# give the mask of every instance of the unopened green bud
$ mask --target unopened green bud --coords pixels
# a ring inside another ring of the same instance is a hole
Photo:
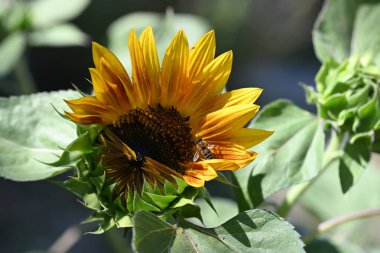
[[[355,55],[344,62],[340,64],[333,60],[329,60],[323,64],[316,77],[316,92],[308,90],[307,95],[310,102],[317,105],[319,116],[338,131],[349,133],[351,143],[360,138],[368,138],[373,142],[375,138],[375,132],[380,130],[376,127],[380,125],[380,68],[372,63],[370,55],[361,56]]]

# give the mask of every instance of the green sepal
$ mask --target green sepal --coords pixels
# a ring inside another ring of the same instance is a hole
[[[75,140],[66,148],[61,156],[57,161],[52,163],[47,164],[54,167],[66,167],[75,166],[75,163],[80,160],[83,156],[97,152],[99,152],[99,148],[93,146],[93,144],[99,132],[99,131],[96,125],[92,125],[85,133],[80,136]]]
[[[216,209],[211,200],[211,198],[205,187],[200,187],[202,188],[199,188],[198,192],[198,196],[196,197],[201,198],[203,198],[206,202],[217,215],[218,213]]]
[[[88,193],[90,194],[85,194],[83,197],[84,202],[83,204],[87,207],[93,210],[97,211],[101,211],[102,210],[101,206],[102,207],[100,202],[96,193]]]
[[[146,194],[154,203],[156,205],[161,209],[163,210],[167,208],[171,202],[177,198],[179,196],[173,195],[160,195],[152,193],[147,192],[143,193]]]
[[[140,195],[137,191],[134,192],[133,201],[133,208],[132,213],[135,213],[140,210],[145,210],[153,212],[160,212],[160,209],[151,203],[142,199]]]
[[[125,213],[118,212],[116,213],[115,222],[117,227],[120,228],[124,228],[133,227],[133,221],[132,216],[128,215],[123,214]]]
[[[179,208],[179,213],[182,218],[196,218],[203,223],[203,219],[201,214],[201,210],[199,206],[194,204],[187,204]]]
[[[218,176],[218,177],[213,180],[215,180],[219,182],[233,187],[238,188],[238,186],[229,181],[229,180],[223,173],[219,172],[217,172]]]
[[[187,187],[182,193],[180,198],[178,200],[174,201],[173,205],[170,207],[174,208],[178,208],[188,204],[194,204],[194,201],[198,193],[198,188],[192,187]]]
[[[90,177],[90,179],[93,185],[95,186],[97,193],[101,193],[102,190],[104,185],[105,179],[105,175],[101,175],[103,176],[95,177]]]
[[[55,183],[64,188],[70,191],[79,197],[83,198],[86,194],[90,194],[93,190],[91,184],[78,178],[74,178],[74,177],[62,182],[55,182]]]

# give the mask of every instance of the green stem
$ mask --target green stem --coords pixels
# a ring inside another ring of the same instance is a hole
[[[340,157],[340,152],[338,152],[340,149],[341,136],[332,131],[332,135],[328,146],[324,153],[323,161],[322,164],[322,168],[320,172],[316,177],[311,180],[293,187],[287,192],[285,198],[280,206],[277,210],[278,214],[283,217],[286,217],[292,209],[294,205],[299,199],[310,187],[322,173],[324,171],[337,159]]]
[[[380,215],[380,208],[370,208],[372,209],[367,209],[336,217],[326,221],[319,224],[316,230],[311,233],[303,238],[304,243],[307,244],[309,243],[321,235],[329,231],[339,225],[355,220],[371,217]]]
[[[20,84],[20,90],[21,94],[30,94],[37,91],[37,89],[32,76],[27,65],[26,59],[23,56],[15,66],[14,70],[15,76]]]

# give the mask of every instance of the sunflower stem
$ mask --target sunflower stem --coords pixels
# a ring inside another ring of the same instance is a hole
[[[332,218],[332,219],[323,222],[318,225],[317,229],[302,238],[303,242],[307,244],[311,242],[321,235],[340,225],[351,221],[360,219],[367,218],[380,215],[380,208],[369,208],[371,209],[366,209],[347,214]]]
[[[330,140],[329,144],[324,153],[323,159],[322,168],[320,172],[316,177],[311,180],[301,184],[292,187],[287,193],[284,200],[280,206],[277,210],[277,212],[280,216],[285,217],[289,214],[295,204],[300,198],[310,187],[323,173],[334,161],[340,158],[341,154],[340,150],[341,146],[342,135],[332,131]]]

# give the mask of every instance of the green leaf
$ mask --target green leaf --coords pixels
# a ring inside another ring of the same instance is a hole
[[[264,142],[253,148],[259,155],[252,165],[235,172],[235,176],[245,198],[249,202],[255,207],[261,203],[263,199],[275,192],[290,186],[302,183],[311,179],[317,175],[322,166],[322,160],[324,148],[324,135],[322,127],[317,118],[288,101],[280,100],[272,103],[263,109],[256,119],[249,127],[260,129],[273,130],[274,134]]]
[[[133,244],[134,250],[141,253],[150,252],[221,252],[253,252],[257,253],[272,252],[293,252],[291,253],[304,252],[303,244],[299,237],[298,233],[293,230],[293,226],[280,217],[270,212],[259,210],[251,210],[239,214],[220,226],[215,228],[204,228],[185,221],[172,225],[162,220],[153,214],[146,211],[140,211],[134,216],[135,226],[133,232]]]
[[[25,49],[26,42],[25,35],[21,32],[16,32],[7,36],[4,40],[0,41],[0,57],[1,61],[0,68],[0,77],[5,75],[9,73],[10,72],[21,57]]]
[[[379,25],[380,19],[380,5],[378,1],[374,0],[359,0],[355,1],[339,0],[329,0],[324,3],[322,11],[320,13],[313,30],[313,40],[315,51],[321,62],[324,62],[331,57],[339,62],[343,62],[347,58],[353,53],[362,53],[369,52],[374,54],[374,60],[380,65],[380,55],[379,51],[380,39],[380,29]]]
[[[9,179],[20,181],[30,181],[44,179],[63,172],[68,168],[55,168],[41,162],[51,162],[55,160],[61,155],[62,151],[61,147],[66,147],[70,142],[76,138],[76,130],[74,124],[61,118],[53,108],[52,103],[60,112],[69,108],[64,104],[63,99],[70,99],[78,97],[78,93],[70,90],[64,91],[45,93],[47,92],[26,96],[22,96],[6,98],[0,98],[0,176]]]
[[[30,2],[30,7],[29,11],[31,21],[34,28],[39,28],[51,26],[59,23],[65,21],[70,20],[76,17],[83,12],[86,7],[91,3],[91,0],[66,0],[63,2],[59,0],[35,0]]]
[[[347,143],[344,149],[344,153],[339,161],[339,175],[341,184],[342,192],[345,193],[350,189],[353,184],[357,182],[364,169],[367,167],[370,158],[371,152],[371,147],[370,142],[367,138],[362,138],[353,143]]]
[[[159,58],[162,60],[166,50],[175,34],[179,29],[183,29],[185,32],[190,45],[194,45],[197,40],[211,28],[209,24],[203,17],[187,14],[174,14],[172,10],[169,8],[165,15],[159,13],[147,12],[136,12],[122,17],[113,22],[109,27],[107,32],[111,49],[120,59],[129,72],[131,69],[130,60],[130,56],[128,52],[128,36],[131,30],[135,29],[137,34],[139,34],[148,26],[152,26],[155,36]]]
[[[84,46],[90,42],[88,36],[75,26],[71,24],[61,24],[58,25],[41,29],[31,32],[29,36],[29,41],[32,46]]]

